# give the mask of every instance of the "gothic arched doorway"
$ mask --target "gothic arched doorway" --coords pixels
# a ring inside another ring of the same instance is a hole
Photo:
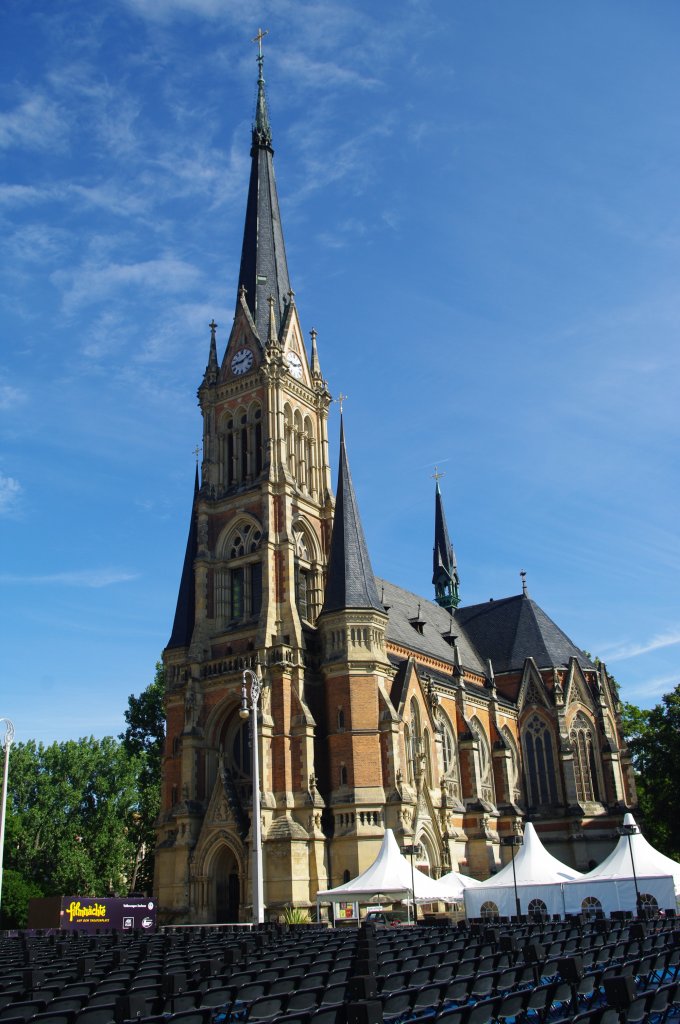
[[[239,866],[235,855],[231,848],[225,845],[220,850],[213,859],[211,872],[214,889],[215,923],[229,923],[238,922],[240,907],[240,885]]]

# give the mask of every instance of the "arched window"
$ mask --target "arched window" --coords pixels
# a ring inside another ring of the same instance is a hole
[[[310,534],[301,524],[297,524],[294,528],[295,562],[295,584],[298,613],[303,620],[310,623],[314,623],[319,613],[320,591],[320,576],[317,562],[315,557],[313,544]]]
[[[345,713],[343,708],[338,708],[337,715],[337,732],[344,732],[345,728]]]
[[[556,804],[558,800],[552,733],[546,721],[538,715],[534,715],[523,728],[523,744],[525,753],[527,772],[528,799],[531,806]]]
[[[519,760],[518,751],[514,737],[506,725],[501,731],[504,743],[509,753],[509,758],[507,764],[507,781],[508,789],[507,798],[510,803],[517,803],[521,797],[519,782]]]
[[[410,702],[409,749],[407,753],[410,763],[410,776],[412,781],[416,780],[418,776],[420,768],[420,754],[422,747],[422,742],[420,716],[420,712],[416,698],[414,696]]]
[[[347,768],[343,763],[340,767],[339,778],[339,782],[340,786],[348,786],[348,775]]]
[[[581,911],[590,918],[598,917],[602,910],[602,905],[600,900],[593,896],[586,896],[581,903]]]
[[[577,798],[581,802],[599,801],[600,797],[598,781],[597,766],[595,760],[593,736],[590,725],[584,715],[577,713],[570,730],[570,737],[574,758],[574,770]]]
[[[498,906],[492,901],[486,901],[481,905],[480,912],[481,918],[487,920],[498,918],[499,914]]]
[[[482,724],[474,717],[470,724],[476,741],[476,751],[477,771],[480,784],[482,798],[490,803],[495,803],[492,767],[489,745]]]
[[[263,464],[263,443],[262,410],[258,403],[253,403],[248,410],[241,408],[227,415],[220,425],[219,436],[219,483],[227,488],[247,481],[260,474]]]
[[[442,750],[443,770],[445,775],[458,779],[458,764],[455,737],[449,721],[442,715]]]
[[[318,485],[317,478],[316,449],[314,433],[311,418],[307,416],[304,422],[304,433],[305,459],[307,470],[307,488],[309,493],[313,495],[317,493]]]
[[[244,521],[234,527],[220,548],[220,553],[226,564],[218,566],[215,571],[215,617],[226,625],[235,624],[257,618],[260,612],[262,603],[262,564],[259,556],[262,534],[260,527],[253,521]]]
[[[423,735],[423,742],[424,764],[426,784],[431,789],[433,784],[431,757],[430,733],[428,729],[425,729]]]
[[[235,779],[251,779],[251,733],[252,727],[250,718],[244,721],[240,719],[237,713],[232,713],[223,726],[220,733],[219,744],[224,765]]]

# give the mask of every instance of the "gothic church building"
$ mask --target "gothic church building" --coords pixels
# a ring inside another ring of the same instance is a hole
[[[419,843],[419,866],[437,876],[455,868],[483,879],[510,856],[501,839],[519,834],[530,817],[553,854],[583,870],[609,852],[615,827],[635,797],[630,766],[622,741],[615,694],[603,666],[592,663],[526,592],[475,606],[461,605],[457,569],[438,482],[435,491],[433,594],[422,597],[374,576],[350,473],[347,447],[342,434],[334,498],[326,424],[331,396],[321,371],[314,330],[307,349],[289,277],[273,167],[273,151],[261,59],[235,317],[222,358],[212,323],[207,367],[197,394],[203,419],[203,462],[195,483],[189,534],[171,637],[164,652],[167,720],[155,884],[161,921],[183,923],[248,920],[251,913],[251,725],[239,718],[243,668],[254,669],[262,679],[261,715],[258,724],[265,915],[275,917],[285,905],[313,906],[316,892],[352,878],[372,862],[388,827],[402,845]]]

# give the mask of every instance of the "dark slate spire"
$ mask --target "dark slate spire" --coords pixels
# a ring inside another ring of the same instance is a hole
[[[379,597],[363,531],[347,458],[344,435],[344,426],[341,418],[340,453],[335,512],[330,550],[325,598],[322,612],[332,612],[347,609],[372,609],[385,612]]]
[[[263,346],[268,336],[269,320],[269,297],[273,295],[277,331],[280,327],[290,286],[273,165],[272,137],[266,102],[261,45],[262,33],[258,37],[259,47],[258,64],[259,68],[258,91],[255,119],[252,131],[251,168],[239,277],[239,288],[244,287],[246,301]]]
[[[172,632],[167,648],[173,648],[188,647],[191,642],[195,621],[195,601],[194,562],[197,551],[197,524],[196,507],[199,490],[198,464],[196,468],[191,520]]]
[[[451,611],[460,604],[459,589],[459,581],[454,550],[450,540],[437,476],[435,472],[436,482],[435,509],[435,540],[433,552],[433,574],[432,581],[435,587],[435,600],[441,606]]]

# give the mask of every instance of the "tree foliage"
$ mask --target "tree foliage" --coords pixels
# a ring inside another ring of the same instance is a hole
[[[119,738],[86,738],[44,745],[30,741],[12,746],[10,754],[4,864],[3,923],[24,926],[30,896],[103,895],[143,890],[150,893],[153,879],[154,823],[159,811],[160,775],[164,727],[163,704],[164,683],[162,666],[157,665],[155,679],[139,697],[130,696],[125,717],[127,728]]]
[[[162,663],[157,662],[154,681],[137,697],[130,695],[125,716],[127,727],[120,737],[126,752],[137,762],[138,794],[137,813],[131,826],[131,834],[135,847],[135,860],[130,879],[130,889],[150,892],[153,884],[155,838],[154,825],[160,809],[160,788],[161,768],[164,740],[165,715],[164,708],[165,678]]]
[[[645,830],[652,844],[669,856],[680,859],[680,816],[677,812],[677,795],[680,791],[680,684],[662,698],[662,702],[650,710],[644,710],[630,704],[623,704],[622,723],[636,776],[640,808],[645,821]]]

